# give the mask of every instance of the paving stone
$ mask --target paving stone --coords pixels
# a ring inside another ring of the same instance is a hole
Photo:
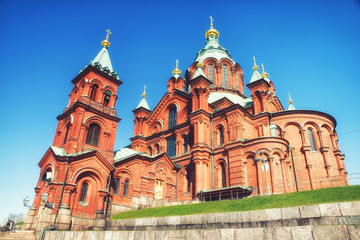
[[[291,227],[292,237],[293,240],[308,240],[313,239],[312,230],[314,229],[310,226],[301,226],[299,227]]]
[[[315,240],[320,240],[339,239],[350,239],[350,237],[348,233],[347,228],[346,226],[342,226],[338,225],[340,226],[318,226],[314,227],[314,236]]]
[[[301,218],[307,218],[320,217],[320,212],[319,205],[312,205],[308,206],[305,206],[299,207],[300,211],[300,214]]]
[[[277,208],[273,209],[265,209],[266,220],[280,220],[282,217],[281,213],[281,209],[280,208]]]
[[[253,221],[257,221],[255,222],[262,221],[266,221],[266,217],[265,210],[253,210],[255,211],[250,211],[250,220]]]
[[[234,232],[234,239],[264,239],[264,228],[244,228],[240,229],[235,229]]]
[[[300,218],[300,212],[298,207],[290,207],[288,208],[281,208],[282,219],[286,220],[287,219],[291,219]]]
[[[330,216],[341,216],[341,215],[338,203],[332,203],[328,204],[320,204],[319,207],[320,211],[320,215],[323,217]]]
[[[221,229],[220,232],[220,238],[217,240],[221,239],[222,240],[234,240],[234,229]]]
[[[172,217],[167,217],[167,224],[170,225],[179,225],[180,223],[180,216],[170,216]]]
[[[244,222],[249,222],[251,221],[250,216],[250,211],[245,211],[241,212],[241,221]]]
[[[200,240],[204,239],[203,232],[204,231],[198,230],[190,230],[186,231],[186,240]]]
[[[206,240],[220,240],[221,238],[220,230],[218,229],[215,229],[211,230],[202,231],[204,232],[203,239]]]
[[[203,216],[202,214],[203,223],[206,224],[216,223],[216,215],[214,214],[204,214]]]
[[[349,234],[350,234],[350,239],[353,240],[360,240],[360,225],[356,225],[352,226],[347,226]]]
[[[157,218],[144,218],[143,220],[143,224],[146,226],[152,226],[156,225],[157,221]]]
[[[276,238],[275,231],[273,227],[267,227],[269,228],[264,228],[264,240],[275,240]]]
[[[339,218],[339,224],[344,225],[356,224],[360,224],[360,216],[343,216]]]
[[[234,223],[241,222],[241,212],[232,212],[228,213],[229,215],[229,222]]]
[[[349,216],[360,215],[360,201],[356,201],[354,202],[343,202],[339,203],[340,210],[342,215],[345,216]]]
[[[216,215],[216,222],[219,223],[228,223],[229,221],[229,217],[228,213],[218,213],[214,214]]]
[[[203,216],[201,215],[190,215],[190,223],[193,224],[202,224],[203,222]]]
[[[291,228],[289,227],[276,227],[278,228],[274,228],[276,237],[277,240],[287,240],[292,239],[292,235]]]

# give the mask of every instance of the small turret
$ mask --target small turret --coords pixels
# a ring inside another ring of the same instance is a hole
[[[288,110],[295,110],[295,108],[293,104],[293,100],[292,100],[289,92],[288,91],[289,99],[288,101],[289,105]]]

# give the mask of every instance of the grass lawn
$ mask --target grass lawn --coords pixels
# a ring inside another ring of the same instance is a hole
[[[208,202],[193,204],[172,206],[152,208],[126,212],[112,216],[110,219],[144,218],[155,217],[176,216],[211,213],[243,211],[263,209],[289,207],[307,205],[336,202],[355,201],[360,200],[360,185],[355,185],[353,186],[339,187],[319,189],[310,191],[299,192],[267,196],[247,198],[236,200],[231,200]]]

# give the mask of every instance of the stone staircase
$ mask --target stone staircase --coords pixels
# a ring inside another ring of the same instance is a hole
[[[35,231],[12,231],[10,232],[0,232],[0,240],[36,240]]]

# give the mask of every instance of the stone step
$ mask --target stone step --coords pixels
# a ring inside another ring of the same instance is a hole
[[[15,231],[13,232],[4,232],[0,233],[0,240],[6,239],[7,240],[36,240],[35,232],[33,231]]]

